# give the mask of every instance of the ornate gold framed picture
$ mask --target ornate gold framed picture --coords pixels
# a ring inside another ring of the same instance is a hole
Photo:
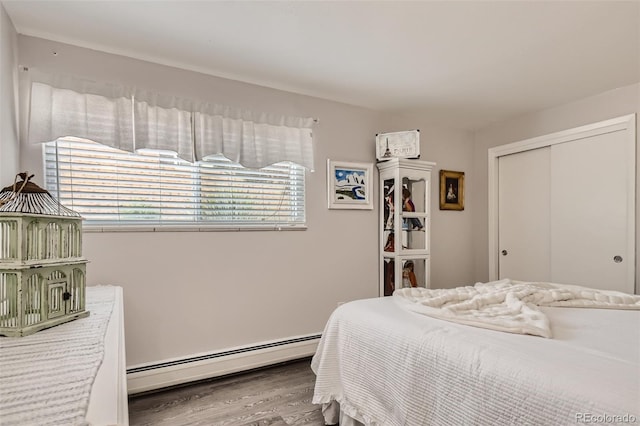
[[[440,170],[440,210],[464,210],[464,172],[451,171],[447,170]]]

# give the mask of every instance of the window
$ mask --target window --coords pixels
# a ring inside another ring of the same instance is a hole
[[[305,168],[290,162],[279,163],[258,170],[245,168],[220,155],[208,156],[196,163],[189,163],[170,151],[140,150],[133,154],[84,139],[65,138],[44,144],[45,184],[48,191],[64,205],[80,213],[85,219],[85,227],[94,228],[114,226],[124,227],[128,226],[156,228],[183,227],[207,228],[298,227],[305,225]]]

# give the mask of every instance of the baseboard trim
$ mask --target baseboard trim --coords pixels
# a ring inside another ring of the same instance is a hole
[[[310,335],[294,337],[289,339],[274,341],[222,351],[138,366],[127,369],[127,391],[129,395],[150,391],[195,381],[217,377],[297,359],[312,356],[315,352],[321,334]]]

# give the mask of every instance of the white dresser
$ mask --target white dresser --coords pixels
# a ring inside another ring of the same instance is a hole
[[[122,287],[116,287],[116,296],[113,309],[105,337],[105,347],[104,358],[92,388],[87,415],[87,421],[93,426],[106,425],[115,425],[124,426],[128,425],[128,405],[126,371],[123,298]],[[91,298],[91,287],[87,287],[88,297]]]
[[[0,422],[4,425],[79,425],[89,424],[93,426],[128,425],[128,413],[122,288],[114,286],[87,287],[87,309],[91,313],[88,317],[79,319],[23,337],[0,337]]]

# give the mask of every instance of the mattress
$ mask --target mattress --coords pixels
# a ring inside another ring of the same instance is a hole
[[[317,404],[339,403],[342,413],[367,425],[514,424],[573,424],[582,422],[625,423],[640,420],[640,311],[547,307],[540,308],[549,318],[553,335],[551,339],[503,332],[453,323],[411,312],[403,308],[393,296],[355,301],[342,305],[331,315],[312,361],[312,368],[316,375],[313,402]]]

